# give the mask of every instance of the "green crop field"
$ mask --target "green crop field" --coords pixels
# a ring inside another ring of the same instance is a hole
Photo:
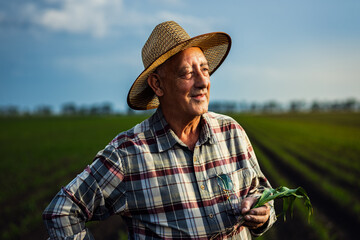
[[[332,113],[322,114],[312,114],[252,115],[237,115],[233,116],[246,130],[253,144],[263,171],[270,180],[274,187],[282,185],[293,187],[301,186],[306,189],[314,205],[314,216],[308,225],[305,210],[298,202],[295,209],[296,218],[284,223],[280,220],[268,234],[270,239],[356,239],[355,230],[360,222],[360,182],[357,178],[360,174],[360,114],[336,114]],[[286,238],[282,235],[286,233]]]
[[[260,239],[356,239],[355,230],[360,223],[360,182],[358,178],[360,174],[360,113],[318,113],[316,114],[299,114],[259,115],[241,114],[232,116],[244,127],[253,145],[262,169],[274,187],[282,185],[294,188],[301,185],[307,192],[314,206],[314,216],[308,224],[305,210],[299,201],[295,206],[293,218],[285,222],[280,218],[273,228]],[[86,117],[54,117],[0,118],[0,149],[2,156],[0,163],[1,173],[0,177],[1,189],[0,196],[1,210],[0,239],[45,239],[47,235],[41,219],[41,213],[59,189],[70,181],[90,163],[97,152],[103,148],[116,134],[133,126],[148,116],[132,116]],[[116,216],[102,223],[88,223],[96,239],[123,239],[127,236],[120,218]],[[280,209],[281,205],[278,201],[275,206]]]

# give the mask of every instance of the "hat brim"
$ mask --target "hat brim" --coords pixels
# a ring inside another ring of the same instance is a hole
[[[163,54],[147,67],[138,77],[133,84],[128,93],[127,102],[130,108],[137,110],[145,110],[157,108],[159,104],[159,100],[153,91],[148,85],[147,80],[148,76],[159,66],[171,57],[185,49],[192,47],[197,47],[201,48],[208,62],[210,75],[215,72],[225,59],[229,52],[231,45],[231,39],[228,34],[221,32],[214,32],[197,36],[180,43]]]

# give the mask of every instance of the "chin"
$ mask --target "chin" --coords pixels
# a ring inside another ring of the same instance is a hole
[[[204,104],[204,106],[197,106],[193,109],[194,115],[199,116],[207,112],[208,110],[208,104]]]

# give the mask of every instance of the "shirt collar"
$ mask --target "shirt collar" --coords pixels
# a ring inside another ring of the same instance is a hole
[[[155,137],[157,144],[159,153],[167,150],[171,148],[178,142],[174,137],[175,134],[173,132],[170,128],[169,124],[166,121],[162,112],[161,108],[159,107],[154,114],[150,122],[150,126],[152,126],[153,133]]]
[[[152,128],[157,144],[159,153],[165,151],[173,147],[177,143],[185,146],[171,129],[169,125],[166,121],[162,112],[161,108],[159,107],[151,118],[150,121],[150,125]],[[201,123],[201,129],[198,144],[203,146],[208,140],[211,145],[217,142],[214,132],[212,128],[212,120],[208,113],[202,114]]]
[[[205,142],[209,141],[210,144],[214,144],[218,142],[216,136],[214,132],[214,127],[216,126],[214,122],[215,121],[211,116],[209,113],[204,113],[202,116],[202,122],[201,120],[202,127],[201,134],[200,132],[199,142],[200,144],[204,144]]]

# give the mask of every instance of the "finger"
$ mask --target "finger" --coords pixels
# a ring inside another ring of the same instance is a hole
[[[256,198],[250,197],[243,199],[243,201],[241,203],[242,214],[246,214],[250,209],[252,205],[253,205],[256,200]]]
[[[252,222],[246,222],[242,225],[251,229],[255,229],[261,227],[263,224]]]
[[[251,215],[266,215],[270,213],[270,207],[267,205],[265,205],[260,207],[252,209],[251,210],[249,213]]]
[[[264,225],[264,223],[257,223],[251,222],[247,222],[242,225],[245,226],[249,228],[250,229],[256,229]]]
[[[253,229],[261,227],[267,221],[268,217],[264,216],[260,216],[248,215],[245,217],[245,221],[243,225],[251,229]]]
[[[268,219],[269,215],[246,215],[245,217],[245,221],[248,223],[265,223]]]

